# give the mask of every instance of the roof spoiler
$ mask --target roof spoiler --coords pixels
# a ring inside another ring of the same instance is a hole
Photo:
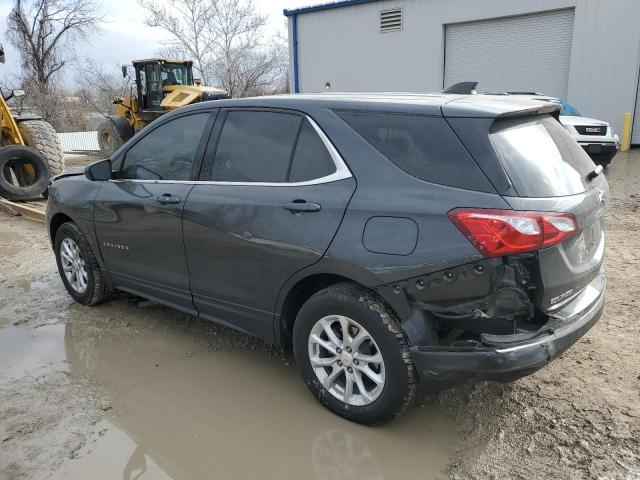
[[[448,87],[441,91],[441,93],[452,94],[477,94],[476,88],[479,82],[475,81],[466,81],[464,82],[460,82],[452,85]]]
[[[545,114],[549,114],[558,120],[561,106],[548,102],[546,105],[538,107],[534,107],[511,111],[503,113],[497,115],[496,118],[503,118],[516,117],[530,115]]]

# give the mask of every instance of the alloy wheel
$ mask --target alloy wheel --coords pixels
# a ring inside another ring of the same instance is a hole
[[[381,394],[385,384],[385,366],[381,351],[369,332],[353,319],[340,315],[329,315],[318,320],[310,331],[308,342],[309,360],[316,376],[326,390],[336,398],[349,405],[362,406],[374,402]]]
[[[60,247],[60,259],[64,274],[68,282],[75,291],[80,294],[84,293],[87,289],[88,275],[83,257],[79,247],[73,239],[67,237],[62,240]]]

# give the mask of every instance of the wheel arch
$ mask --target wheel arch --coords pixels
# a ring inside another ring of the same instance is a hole
[[[75,223],[72,218],[65,214],[66,213],[58,212],[53,215],[50,221],[48,226],[50,239],[52,244],[55,242],[55,237],[59,228],[63,224],[67,222]]]
[[[334,273],[313,273],[298,279],[288,287],[284,295],[281,291],[279,306],[277,312],[275,326],[275,338],[277,343],[282,346],[291,346],[293,327],[298,312],[304,303],[313,295],[319,291],[332,285],[343,282],[351,282],[358,283],[352,279],[342,275]]]
[[[386,291],[376,288],[380,281],[374,273],[364,268],[333,258],[324,257],[322,260],[298,272],[288,279],[281,289],[276,301],[274,321],[274,334],[275,342],[279,345],[286,346],[290,344],[293,325],[300,307],[315,293],[331,285],[342,282],[351,282],[369,290],[382,299],[395,313],[400,313],[399,305],[390,298]]]

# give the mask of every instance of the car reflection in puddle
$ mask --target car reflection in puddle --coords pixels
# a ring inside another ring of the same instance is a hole
[[[183,479],[219,478],[230,479],[262,478],[327,480],[338,479],[364,479],[373,480],[415,476],[422,478],[446,478],[445,470],[458,437],[456,426],[436,407],[416,408],[382,428],[370,428],[347,422],[323,409],[301,383],[295,369],[260,344],[254,350],[225,342],[225,337],[240,335],[221,328],[214,338],[201,321],[189,320],[186,327],[178,322],[139,322],[129,335],[113,335],[107,322],[95,323],[88,328],[85,318],[73,318],[66,324],[65,347],[72,376],[93,376],[113,400],[113,408],[100,426],[101,434],[96,442],[86,444],[76,460],[67,462],[53,478],[85,478],[89,471],[93,478],[154,479],[158,478]]]

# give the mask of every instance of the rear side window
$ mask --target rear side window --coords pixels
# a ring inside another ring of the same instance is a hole
[[[291,167],[289,182],[301,182],[321,178],[334,173],[336,169],[332,159],[324,144],[308,120],[305,120],[299,135]]]
[[[285,182],[288,174],[291,157],[302,119],[300,116],[276,112],[254,111],[231,111],[227,115],[218,144],[213,165],[212,180],[232,182]]]
[[[543,197],[572,195],[584,192],[588,187],[586,177],[594,168],[592,161],[571,135],[553,118],[547,115],[499,120],[491,128],[489,137],[498,157],[519,195],[527,197]]]
[[[475,162],[470,156],[444,119],[440,117],[391,113],[338,111],[338,115],[354,130],[388,159],[410,175],[429,182],[475,190],[487,190],[488,181]]]

